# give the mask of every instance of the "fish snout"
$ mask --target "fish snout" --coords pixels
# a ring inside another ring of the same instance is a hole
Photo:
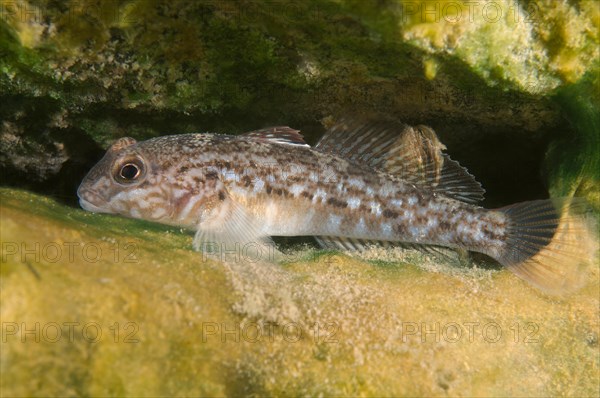
[[[99,195],[95,192],[85,187],[83,183],[77,188],[77,195],[79,199],[79,204],[84,210],[99,213],[105,213],[110,212],[104,208],[107,204],[105,200]]]

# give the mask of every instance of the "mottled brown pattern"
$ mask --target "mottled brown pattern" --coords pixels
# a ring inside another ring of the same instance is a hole
[[[327,204],[332,206],[340,208],[344,208],[348,206],[348,205],[345,201],[337,199],[333,197],[331,197],[327,200]]]
[[[243,205],[260,224],[267,235],[319,235],[340,236],[360,239],[415,242],[463,247],[467,249],[482,251],[487,247],[502,245],[506,224],[501,215],[424,190],[383,172],[305,147],[271,143],[267,141],[248,138],[202,134],[161,137],[135,144],[123,149],[142,156],[150,167],[149,181],[160,176],[160,189],[166,191],[164,208],[175,208],[179,214],[174,214],[160,222],[177,224],[181,218],[192,224],[195,216],[198,220],[204,203],[212,203],[208,198],[215,197],[222,201],[227,197]],[[111,155],[100,163],[90,178],[105,179],[103,169],[110,167],[116,155]],[[141,218],[150,218],[144,211],[162,214],[154,205],[146,204],[149,210],[138,210]],[[120,208],[106,210],[131,216],[127,207],[134,205],[125,203]],[[103,195],[109,197],[128,187],[116,187]],[[148,187],[148,194],[159,187]]]
[[[383,211],[383,216],[387,218],[394,218],[398,217],[398,213],[395,212],[391,210],[387,209]]]

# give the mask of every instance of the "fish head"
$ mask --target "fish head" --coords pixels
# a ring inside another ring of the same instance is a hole
[[[159,221],[168,214],[169,197],[160,189],[159,176],[156,159],[151,152],[145,149],[132,138],[124,137],[113,143],[104,156],[89,172],[81,183],[77,191],[80,205],[85,210],[98,213],[120,214],[127,217]]]

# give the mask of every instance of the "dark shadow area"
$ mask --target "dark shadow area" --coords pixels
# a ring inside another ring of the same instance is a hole
[[[52,132],[51,137],[64,144],[64,150],[69,155],[57,174],[52,174],[48,179],[34,179],[30,172],[11,167],[3,163],[0,167],[0,175],[2,179],[2,185],[27,190],[51,197],[64,204],[75,207],[79,207],[76,192],[81,181],[94,164],[101,159],[105,151],[94,141],[81,132],[71,130],[57,130]]]
[[[549,134],[534,133],[528,134],[503,128],[481,134],[476,126],[463,128],[459,134],[454,133],[458,127],[444,122],[429,122],[439,135],[440,139],[447,147],[447,153],[470,171],[486,190],[484,207],[493,208],[527,200],[540,199],[549,197],[543,174],[542,167],[549,142],[561,131],[563,135],[569,128],[566,123]],[[63,144],[68,158],[62,165],[58,173],[41,180],[33,178],[31,172],[20,170],[4,162],[1,167],[2,185],[25,189],[56,198],[61,202],[73,206],[77,206],[76,190],[83,177],[103,155],[105,150],[83,132],[75,129],[54,129],[48,135],[48,139]],[[306,132],[307,141],[314,146],[320,135],[324,133],[324,128],[316,122],[297,127]],[[164,132],[191,132],[192,128],[181,125],[179,129],[171,129],[165,124]],[[208,128],[201,131],[212,131]],[[254,126],[250,129],[262,126]]]

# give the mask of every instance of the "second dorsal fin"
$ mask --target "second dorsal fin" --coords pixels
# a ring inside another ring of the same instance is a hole
[[[398,177],[408,182],[454,199],[470,203],[476,203],[482,200],[485,191],[468,171],[442,152],[445,148],[433,130],[426,126],[391,125],[386,123],[362,123],[352,120],[342,120],[330,129],[314,148],[320,151],[342,157],[356,163],[362,163],[376,169]]]
[[[251,131],[243,134],[242,137],[245,137],[258,140],[281,144],[292,145],[296,146],[309,147],[304,140],[299,130],[296,130],[286,126],[278,126],[274,127],[270,127],[258,130]]]

